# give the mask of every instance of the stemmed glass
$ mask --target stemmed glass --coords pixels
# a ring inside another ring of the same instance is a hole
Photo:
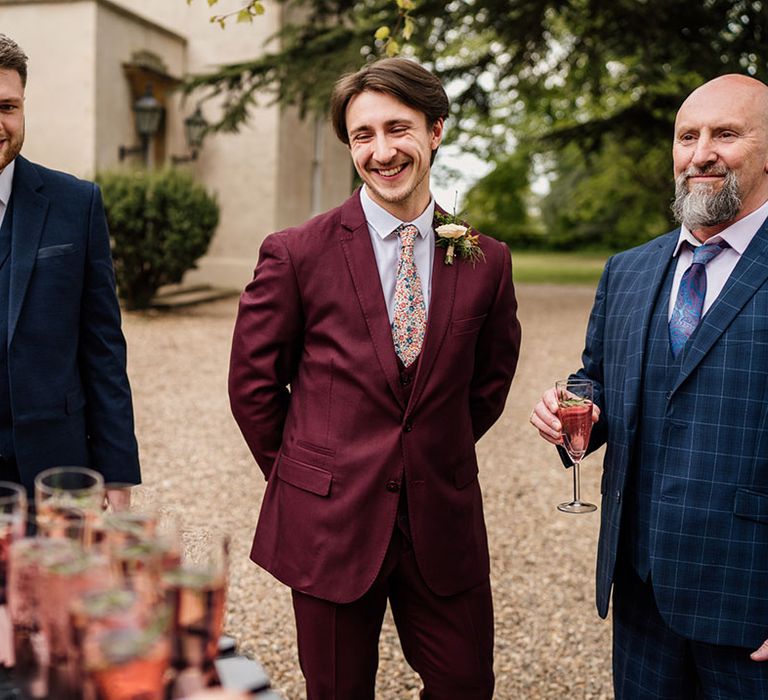
[[[181,564],[177,568],[164,572],[162,580],[172,612],[172,665],[176,673],[175,692],[184,697],[191,691],[210,684],[223,624],[228,573],[229,537],[221,532],[200,528],[191,528],[181,531],[183,551]]]
[[[83,548],[79,542],[66,538],[52,538],[57,544],[58,552],[42,562],[40,573],[42,589],[44,593],[41,597],[41,627],[48,646],[48,700],[79,700],[83,697],[82,692],[83,679],[77,665],[78,655],[70,628],[70,607],[77,598],[91,592],[102,590],[113,586],[115,582],[108,558],[101,553]]]
[[[12,637],[10,620],[7,607],[8,603],[7,594],[10,551],[11,544],[25,535],[28,508],[26,491],[24,487],[15,483],[0,480],[0,666],[12,664]]]
[[[24,537],[26,529],[27,511],[27,497],[25,488],[18,484],[4,481],[0,481],[0,606],[5,606],[7,602],[7,574],[10,544],[17,539]]]
[[[95,533],[95,526],[104,502],[105,486],[103,476],[96,471],[83,467],[67,466],[48,469],[38,474],[35,480],[35,499],[38,531],[40,535],[50,537],[66,537],[77,540],[86,546],[91,546],[91,540]]]
[[[10,550],[8,592],[9,610],[12,626],[14,660],[13,677],[23,696],[31,698],[43,698],[47,696],[48,674],[48,644],[42,629],[42,614],[43,600],[48,594],[42,579],[44,564],[65,557],[66,552],[62,552],[62,540],[38,537],[24,537],[12,543]]]
[[[78,665],[83,681],[83,697],[95,700],[163,700],[170,657],[170,644],[168,634],[169,613],[164,605],[146,605],[135,592],[126,588],[116,587],[88,593],[76,600],[70,609],[70,623],[78,654]]]
[[[573,501],[558,504],[558,510],[570,513],[583,513],[595,511],[596,505],[580,500],[580,464],[587,450],[592,426],[593,392],[593,383],[589,380],[575,379],[557,380],[555,386],[558,405],[558,418],[562,427],[563,445],[573,464]]]

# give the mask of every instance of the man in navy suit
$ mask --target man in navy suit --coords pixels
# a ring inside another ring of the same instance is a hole
[[[27,57],[15,42],[0,33],[0,479],[22,482],[31,491],[36,474],[49,467],[64,465],[90,466],[102,473],[107,483],[134,484],[140,481],[138,453],[134,432],[131,394],[126,372],[126,355],[110,253],[110,244],[100,192],[94,184],[34,164],[19,155],[24,141],[24,92],[27,75]],[[130,489],[108,489],[108,499],[117,509],[128,505]]]
[[[673,208],[681,228],[609,259],[597,291],[578,377],[592,379],[595,389],[594,427],[590,450],[607,443],[602,481],[602,518],[597,560],[597,607],[605,618],[613,584],[614,683],[616,698],[768,698],[768,668],[768,634],[768,222],[768,87],[754,78],[728,74],[702,85],[685,100],[676,117],[673,150],[676,195]],[[554,390],[546,391],[530,418],[542,437],[555,445],[563,444]]]

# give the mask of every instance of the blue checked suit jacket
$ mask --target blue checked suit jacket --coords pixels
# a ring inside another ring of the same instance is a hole
[[[679,229],[609,259],[600,281],[588,328],[582,368],[577,374],[595,381],[595,399],[603,414],[593,433],[591,450],[607,443],[602,481],[601,525],[597,562],[597,604],[600,615],[606,617],[615,566],[627,476],[637,443],[640,403],[663,401],[667,419],[663,434],[652,505],[650,542],[652,579],[659,610],[669,626],[685,637],[711,643],[755,647],[768,637],[768,221],[745,251],[717,300],[709,310],[686,348],[680,373],[670,387],[643,387],[644,350],[652,311],[679,234]]]

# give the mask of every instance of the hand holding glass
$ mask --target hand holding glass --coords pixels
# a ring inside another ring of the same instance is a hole
[[[586,453],[591,432],[593,407],[593,383],[588,380],[569,379],[557,381],[555,386],[558,405],[558,418],[562,426],[563,446],[573,463],[573,501],[558,504],[558,510],[570,513],[583,513],[595,511],[597,506],[580,500],[580,463]]]

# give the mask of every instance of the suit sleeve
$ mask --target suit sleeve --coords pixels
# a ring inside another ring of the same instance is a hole
[[[475,366],[470,391],[470,407],[475,442],[479,440],[502,413],[518,361],[521,339],[521,328],[516,314],[517,304],[512,278],[511,257],[506,245],[495,242],[503,248],[501,269],[494,299],[479,335],[475,355]]]
[[[606,301],[610,263],[609,259],[603,272],[596,292],[595,299],[588,323],[584,350],[582,354],[582,368],[572,374],[570,378],[590,380],[593,382],[593,401],[601,410],[600,420],[593,427],[587,452],[588,454],[598,449],[607,441],[608,433],[604,401],[604,333],[606,318]],[[564,465],[569,467],[572,463],[566,452],[562,447],[557,447]]]
[[[303,311],[297,282],[288,250],[278,234],[273,234],[263,241],[254,277],[241,296],[233,337],[229,377],[229,394],[232,413],[265,478],[269,477],[279,449],[290,402],[289,387],[300,355],[303,330]]]
[[[121,328],[121,317],[116,291],[106,219],[100,192],[97,186],[93,185],[90,207],[89,227],[80,322],[79,365],[86,401],[86,416],[89,448],[92,466],[103,474],[106,482],[140,483],[140,474],[137,443],[135,437],[131,392],[126,369],[126,344]]]
[[[593,384],[593,401],[601,409],[601,417],[597,424],[593,426],[588,452],[596,450],[607,441],[607,420],[605,416],[604,391],[604,335],[606,319],[606,301],[610,267],[611,261],[609,260],[604,270],[597,288],[595,299],[588,323],[584,350],[582,354],[582,368],[575,373],[574,378],[591,380]]]

